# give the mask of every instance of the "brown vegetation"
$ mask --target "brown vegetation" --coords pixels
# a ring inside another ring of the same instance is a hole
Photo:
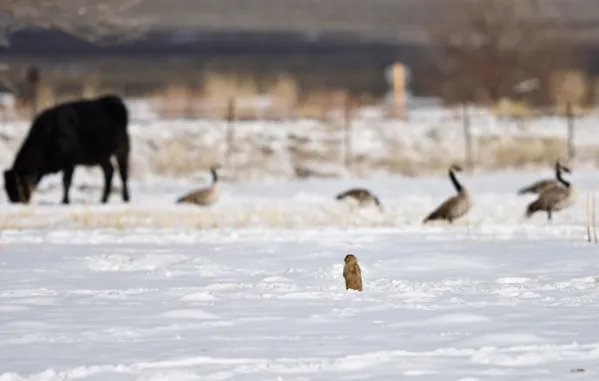
[[[586,73],[581,70],[570,70],[568,71],[557,71],[553,73],[550,78],[550,94],[557,113],[563,114],[567,113],[570,106],[576,114],[584,106],[589,103],[590,98],[589,83]]]
[[[455,0],[454,5],[458,15],[450,21],[441,24],[431,32],[431,36],[440,52],[436,57],[441,75],[440,85],[444,100],[449,104],[462,103],[495,104],[503,98],[524,98],[536,104],[546,104],[551,100],[549,88],[552,75],[557,71],[577,63],[563,40],[569,31],[556,19],[549,25],[540,23],[539,16],[542,4],[534,0]],[[522,90],[518,87],[523,81],[536,81],[536,88]]]
[[[204,75],[202,80],[195,86],[174,81],[163,90],[155,92],[153,96],[153,106],[159,116],[166,118],[175,118],[180,117],[225,119],[228,113],[228,106],[231,99],[235,100],[234,120],[283,120],[298,117],[311,118],[325,120],[332,111],[343,112],[347,104],[347,92],[340,90],[319,90],[301,93],[297,81],[289,75],[283,75],[268,77],[261,81],[249,76],[211,72]],[[358,103],[354,102],[351,107],[355,108]]]
[[[0,36],[6,43],[7,33],[30,27],[38,27],[50,29],[57,29],[89,41],[98,42],[107,37],[117,37],[121,39],[136,37],[143,33],[149,22],[147,18],[127,16],[123,14],[139,6],[145,0],[105,0],[83,3],[78,0],[20,0],[16,1],[0,1],[0,14],[3,14],[3,27]]]

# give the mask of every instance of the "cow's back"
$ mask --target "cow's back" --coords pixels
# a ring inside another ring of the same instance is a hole
[[[129,150],[128,121],[128,114],[126,106],[119,96],[109,95],[97,99],[73,101],[57,105],[42,112],[35,118],[27,136],[15,160],[14,168],[36,168],[45,174],[60,171],[65,165],[72,164],[95,165],[113,155],[119,150],[124,149]]]
[[[81,101],[73,103],[70,110],[66,113],[67,119],[58,125],[58,131],[61,135],[61,139],[68,141],[67,155],[71,155],[76,164],[94,165],[105,158],[114,154],[120,149],[128,149],[129,141],[127,128],[128,122],[128,115],[127,110],[121,99],[113,96],[108,96],[90,101]]]

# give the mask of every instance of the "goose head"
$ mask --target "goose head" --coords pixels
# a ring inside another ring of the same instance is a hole
[[[556,171],[562,171],[567,173],[571,173],[571,171],[570,167],[567,166],[562,164],[560,161],[561,160],[556,160],[555,167]]]
[[[461,166],[457,164],[453,164],[450,166],[450,170],[456,172],[462,172],[463,170],[462,166]]]

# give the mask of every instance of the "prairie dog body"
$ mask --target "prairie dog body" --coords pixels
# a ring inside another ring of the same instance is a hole
[[[344,264],[343,274],[345,281],[346,286],[346,290],[351,289],[359,291],[362,291],[363,289],[362,285],[361,270],[356,257],[351,254],[345,256],[344,260],[345,266]]]

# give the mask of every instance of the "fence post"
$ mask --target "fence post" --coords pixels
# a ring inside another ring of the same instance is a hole
[[[191,88],[190,87],[186,87],[186,115],[187,119],[194,119],[195,115],[195,103],[194,94]]]
[[[228,167],[230,163],[230,157],[232,153],[233,148],[234,138],[235,121],[236,117],[235,98],[231,97],[228,102],[226,118],[226,131],[225,154],[225,165]]]
[[[352,100],[350,94],[346,93],[344,105],[344,164],[346,169],[351,173],[352,159],[353,152],[352,151],[352,136],[351,113]]]
[[[36,116],[38,108],[38,86],[40,78],[40,70],[35,67],[31,67],[27,70],[26,77],[26,81],[28,85],[31,96],[31,110],[30,110],[32,120]]]
[[[568,102],[566,106],[566,114],[568,130],[568,136],[567,140],[568,148],[568,156],[569,160],[573,160],[575,156],[574,138],[575,120],[575,116],[573,110],[572,103]]]
[[[404,65],[398,62],[393,65],[393,80],[394,102],[394,111],[393,113],[395,118],[405,119],[406,115],[405,105],[406,99],[405,91],[406,81],[406,69]]]
[[[473,169],[473,152],[471,132],[471,122],[468,104],[464,102],[462,105],[463,115],[463,123],[465,143],[466,155],[466,169],[470,174]]]
[[[99,73],[93,73],[83,78],[82,93],[82,98],[93,98],[97,96],[100,92],[101,84],[101,78]]]

